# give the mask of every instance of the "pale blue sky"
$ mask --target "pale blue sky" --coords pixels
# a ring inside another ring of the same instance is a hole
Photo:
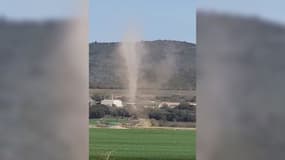
[[[196,7],[201,8],[205,8],[222,12],[226,12],[237,13],[247,15],[259,16],[272,21],[280,22],[285,24],[285,8],[284,10],[285,0],[199,0],[89,0],[89,12],[90,32],[89,41],[120,41],[129,23],[136,23],[143,32],[143,36],[145,40],[164,39],[169,39],[193,42],[196,42],[196,18],[195,13]],[[77,6],[73,3],[80,0],[1,0],[0,7],[0,16],[5,16],[9,18],[24,20],[25,19],[34,19],[39,20],[65,17],[71,15]]]
[[[161,39],[176,40],[192,42],[196,41],[196,0],[125,0],[90,0],[89,3],[89,36],[89,41],[120,41],[131,23],[136,25],[142,33],[140,34],[144,40],[154,40]]]

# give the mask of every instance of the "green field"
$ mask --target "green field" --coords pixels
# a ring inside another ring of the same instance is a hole
[[[89,140],[90,145],[89,150],[90,151],[89,158],[91,160],[107,160],[105,159],[114,160],[195,160],[195,131],[187,130],[156,129],[117,129],[89,128],[90,133]]]
[[[128,121],[128,119],[126,118],[102,118],[100,119],[90,119],[89,122],[90,125],[107,124],[105,125],[112,126],[117,125],[121,123],[127,123]]]

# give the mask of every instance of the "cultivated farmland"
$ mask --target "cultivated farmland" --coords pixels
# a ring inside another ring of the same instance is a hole
[[[105,159],[114,160],[195,160],[195,131],[191,130],[158,129],[119,129],[97,128],[90,128],[89,132],[90,136],[89,143],[90,143],[89,147],[89,160],[107,160]]]

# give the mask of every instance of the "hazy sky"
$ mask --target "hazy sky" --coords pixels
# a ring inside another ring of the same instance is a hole
[[[196,41],[196,0],[122,0],[90,0],[89,5],[90,41],[120,41],[127,29],[132,25],[138,27],[144,40],[154,40],[161,39],[176,40],[192,42]]]
[[[271,20],[284,23],[285,25],[285,12],[284,8],[285,4],[285,0],[199,0],[118,0],[89,0],[89,17],[90,27],[89,41],[120,41],[123,35],[129,26],[129,24],[136,24],[142,32],[143,38],[147,40],[164,39],[168,39],[195,42],[196,36],[196,18],[195,13],[196,7],[200,8],[204,8],[235,13],[240,13],[246,15],[256,15]],[[0,11],[0,17],[3,16],[15,19],[43,19],[60,18],[68,16],[79,6],[74,6],[74,2],[79,0],[1,0]]]

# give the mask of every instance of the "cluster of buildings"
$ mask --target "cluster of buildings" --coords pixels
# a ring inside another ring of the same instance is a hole
[[[123,107],[123,102],[119,99],[114,99],[113,94],[111,99],[95,100],[90,97],[89,100],[89,105],[91,106],[97,104],[101,104],[109,106],[115,106],[121,108],[119,107]]]
[[[97,104],[103,104],[103,105],[119,107],[120,108],[124,106],[123,101],[119,99],[115,99],[112,94],[112,96],[111,99],[109,99],[97,100],[97,101],[93,99],[90,96],[89,101],[89,105],[91,106]],[[181,103],[179,102],[170,102],[166,101],[160,102],[150,101],[150,105],[145,105],[145,107],[156,107],[160,108],[166,105],[167,106],[171,108],[173,108],[179,105]],[[196,106],[196,103],[191,102],[187,102],[191,105]]]
[[[160,102],[158,106],[160,108],[166,105],[171,108],[173,108],[179,105],[181,103],[179,102],[171,102],[163,101],[165,102]],[[190,102],[188,102],[189,105],[196,106],[196,103]]]

